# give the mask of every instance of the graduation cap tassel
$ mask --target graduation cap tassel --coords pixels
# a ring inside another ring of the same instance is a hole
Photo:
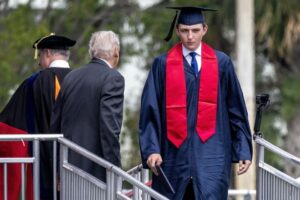
[[[176,13],[171,24],[168,35],[166,36],[164,40],[168,42],[172,37],[174,28],[176,21],[178,13],[178,11],[176,11]]]
[[[38,52],[37,48],[35,48],[34,53],[34,59],[36,60],[38,57]]]

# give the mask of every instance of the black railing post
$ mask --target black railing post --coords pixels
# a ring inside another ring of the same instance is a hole
[[[260,130],[262,117],[262,113],[265,107],[268,105],[269,101],[269,94],[261,94],[256,96],[256,115],[254,127],[254,137],[262,137],[262,134]]]
[[[253,139],[262,138],[262,134],[260,130],[261,127],[262,115],[263,110],[266,108],[269,103],[269,94],[262,94],[256,96],[256,115],[254,127],[254,132]],[[260,181],[259,183],[260,177],[260,172],[259,163],[262,161],[264,161],[264,147],[256,143],[256,199],[259,200],[260,200]],[[246,199],[247,199],[246,195],[245,198]]]

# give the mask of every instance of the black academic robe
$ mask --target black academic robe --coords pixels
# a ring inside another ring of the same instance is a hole
[[[117,166],[121,166],[120,152],[119,135],[121,130],[122,122],[124,91],[124,79],[120,73],[114,69],[112,69],[103,61],[99,59],[92,59],[90,63],[78,69],[74,70],[67,75],[62,86],[60,95],[54,110],[51,121],[51,129],[57,132],[62,132],[65,137],[89,151]],[[74,152],[70,151],[68,156],[69,162],[89,173],[99,179],[105,182],[106,177],[106,173],[104,169],[91,161],[81,156]]]
[[[27,104],[27,94],[29,83],[31,80],[35,79],[36,75],[36,74],[27,79],[19,86],[14,94],[8,103],[0,114],[0,134],[26,134],[27,132],[26,118]],[[19,196],[21,189],[21,164],[9,164],[7,167],[7,172],[8,200],[17,200]],[[13,141],[15,142],[5,141],[0,142],[0,157],[28,157],[28,151],[29,149],[28,142],[25,141],[21,142]],[[26,199],[30,200],[33,199],[32,181],[31,174],[30,166],[26,164],[26,173],[25,171],[27,177],[26,182]],[[0,167],[0,199],[3,199],[4,189],[3,174],[3,164]]]
[[[65,77],[71,70],[70,68],[51,67],[40,71],[32,86],[32,93],[34,105],[34,118],[35,122],[34,125],[28,125],[35,129],[28,132],[33,133],[51,133],[50,129],[50,121],[53,108],[57,98],[55,90],[56,92],[58,86],[55,82],[55,77],[57,78],[59,85],[61,85]],[[53,199],[53,143],[50,141],[45,141],[40,144],[40,181],[41,185],[40,192],[42,200]]]
[[[241,160],[252,160],[252,154],[251,135],[248,122],[246,106],[244,102],[243,95],[230,58],[222,52],[216,51],[218,63],[219,73],[217,116],[216,133],[204,143],[202,143],[195,129],[197,117],[197,106],[199,85],[200,76],[196,77],[191,66],[187,62],[184,57],[184,69],[187,95],[186,99],[187,103],[187,122],[188,134],[187,138],[178,149],[167,139],[166,130],[166,103],[165,92],[166,55],[161,55],[155,59],[144,87],[141,102],[141,110],[139,126],[139,130],[140,146],[143,166],[147,167],[146,163],[148,156],[154,153],[160,153],[162,157],[163,162],[161,166],[176,192],[175,196],[164,186],[160,179],[153,175],[153,188],[170,199],[182,200],[187,184],[192,181],[195,196],[197,200],[222,200],[227,199],[231,168],[231,163]]]
[[[0,114],[0,121],[12,126],[26,131],[30,133],[49,133],[49,128],[50,120],[52,109],[54,105],[56,97],[55,96],[55,75],[58,79],[58,82],[61,84],[65,75],[71,70],[68,68],[56,68],[48,68],[33,74],[30,77],[23,81]]]
[[[0,121],[10,126],[23,130],[28,133],[49,133],[50,115],[55,102],[55,88],[57,85],[55,82],[55,77],[57,77],[58,83],[61,84],[65,75],[71,70],[68,68],[48,68],[35,73],[25,80],[22,83],[18,88],[8,103],[0,114]],[[52,146],[47,142],[42,142],[40,146],[40,167],[41,181],[40,179],[41,186],[40,191],[42,199],[53,199],[53,193],[52,182],[53,178],[52,159]]]
[[[23,81],[11,98],[0,114],[0,121],[7,124],[11,126],[25,131],[28,132],[28,127],[27,122],[30,121],[25,118],[29,116],[32,114],[28,114],[34,112],[33,106],[32,85],[38,75],[38,73],[34,73],[28,78]]]

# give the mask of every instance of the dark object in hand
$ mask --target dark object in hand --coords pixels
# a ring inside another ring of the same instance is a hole
[[[174,194],[175,194],[175,191],[169,181],[165,174],[160,166],[156,166],[157,171],[158,173],[158,177],[161,181],[168,189],[168,190]]]

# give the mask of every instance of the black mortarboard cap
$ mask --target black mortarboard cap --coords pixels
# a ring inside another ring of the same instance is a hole
[[[167,7],[168,9],[172,9],[179,10],[180,12],[177,22],[177,24],[191,25],[203,23],[205,22],[204,16],[202,12],[205,11],[217,11],[214,9],[202,7],[184,6],[173,6],[171,7]],[[165,40],[168,41],[171,39],[173,32],[174,27],[176,22],[178,11],[176,11],[176,15],[175,15],[171,25],[170,28],[169,32]]]
[[[76,41],[63,36],[57,35],[56,35],[53,33],[50,34],[50,35],[43,37],[40,38],[34,42],[33,47],[34,49],[35,47],[35,60],[37,57],[37,50],[40,49],[46,49],[44,48],[51,49],[57,49],[68,50],[70,46],[71,47],[75,45]]]

